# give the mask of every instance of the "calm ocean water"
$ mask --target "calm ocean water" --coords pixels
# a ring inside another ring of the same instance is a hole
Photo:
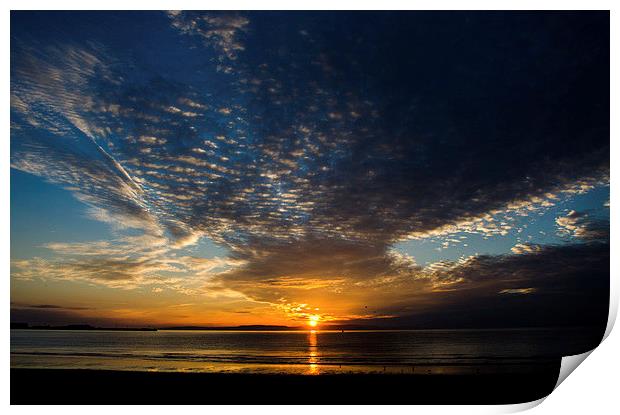
[[[301,373],[306,374],[368,372],[411,373],[459,373],[477,371],[520,371],[563,355],[581,353],[596,346],[596,337],[581,330],[559,329],[530,329],[526,330],[426,330],[404,331],[330,331],[260,332],[238,331],[168,331],[146,332],[94,331],[11,330],[11,367],[115,369],[120,370],[230,372],[253,373]]]

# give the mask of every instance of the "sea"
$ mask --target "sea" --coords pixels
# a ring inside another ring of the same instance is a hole
[[[142,371],[204,372],[217,373],[296,374],[318,375],[322,374],[383,373],[437,374],[508,373],[522,372],[555,361],[562,356],[582,353],[595,347],[599,340],[595,333],[580,329],[537,328],[537,329],[346,331],[246,331],[188,330],[130,331],[80,330],[10,330],[11,368],[66,368]]]

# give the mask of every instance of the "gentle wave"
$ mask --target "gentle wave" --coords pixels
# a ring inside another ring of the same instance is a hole
[[[548,360],[550,358],[538,357],[506,358],[484,356],[463,358],[454,356],[427,358],[422,357],[398,358],[392,358],[384,356],[378,359],[372,356],[339,357],[319,356],[251,356],[238,354],[232,355],[227,355],[175,353],[146,354],[126,353],[75,352],[21,351],[23,352],[12,352],[11,355],[20,356],[52,356],[117,359],[121,358],[135,360],[154,360],[220,363],[257,364],[296,364],[305,365],[309,364],[309,359],[313,359],[312,364],[343,365],[421,365],[455,365],[488,364],[515,365]]]

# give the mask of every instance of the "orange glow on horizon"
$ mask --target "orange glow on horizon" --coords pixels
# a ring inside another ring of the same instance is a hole
[[[319,319],[320,321],[320,316],[316,315],[312,315],[308,317],[308,325],[312,327],[316,327],[318,324]]]

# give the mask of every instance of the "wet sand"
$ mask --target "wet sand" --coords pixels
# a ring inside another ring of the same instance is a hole
[[[558,378],[560,363],[559,358],[556,363],[537,366],[527,373],[483,373],[476,375],[441,375],[391,374],[275,375],[208,373],[141,372],[73,369],[11,369],[11,404],[503,404],[528,402],[542,398],[551,392]]]

